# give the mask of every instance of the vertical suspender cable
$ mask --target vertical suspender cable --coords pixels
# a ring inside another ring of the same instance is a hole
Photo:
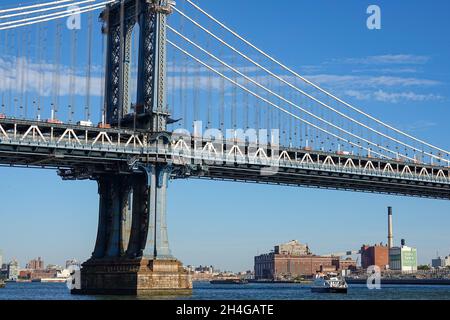
[[[7,40],[7,32],[5,32],[4,35],[4,40],[2,48],[2,56],[4,57],[2,69],[1,78],[1,88],[2,92],[1,101],[1,110],[0,112],[4,114],[5,112],[5,92],[7,79],[6,74],[6,69],[7,71],[6,64],[6,60],[7,54],[6,56]]]
[[[31,35],[32,33],[30,29],[30,32],[26,32],[27,39],[26,40],[26,51],[25,78],[25,97],[24,108],[25,118],[27,118],[28,114],[28,108],[29,92],[28,87],[29,71],[30,73],[29,67],[31,64],[32,59],[31,58],[31,54],[32,42]]]
[[[185,122],[186,121],[183,109],[183,94],[184,90],[183,86],[182,67],[182,65],[184,57],[183,58],[179,52],[178,54],[178,58],[177,65],[174,65],[174,69],[176,66],[176,73],[178,77],[178,90],[179,100],[178,98],[179,103],[180,113],[182,120],[178,122],[179,127],[183,126],[186,127]],[[180,31],[184,33],[184,20],[180,15],[179,19],[180,23]]]
[[[92,58],[92,26],[93,20],[92,13],[89,13],[88,18],[88,32],[87,55],[87,59],[86,82],[86,87],[85,108],[85,112],[84,116],[85,120],[90,121],[91,117],[91,112],[90,107],[91,103],[90,99],[91,99],[91,80]]]
[[[185,91],[186,89],[184,85],[185,81],[185,77],[186,75],[184,71],[185,69],[185,62],[187,61],[187,57],[183,56],[179,52],[179,57],[177,69],[179,88],[179,103],[182,121],[179,122],[179,126],[184,126],[185,129],[188,130],[186,110],[186,104]],[[180,15],[179,19],[180,23],[180,31],[184,33],[185,27],[185,21]],[[184,1],[183,4],[184,6]]]
[[[21,72],[20,79],[20,112],[19,117],[24,118],[24,104],[25,82],[25,74],[26,46],[27,32],[23,32],[20,44],[21,50],[21,55],[19,58],[21,62],[20,65],[20,74]]]
[[[212,105],[211,107],[212,101],[212,92],[213,88],[212,83],[212,73],[208,71],[207,82],[208,82],[206,87],[207,89],[207,99],[206,103],[207,113],[207,122],[206,129],[210,128],[211,126],[211,113]],[[208,37],[207,39],[206,48],[210,49],[210,38]]]
[[[118,128],[121,129],[121,123],[123,112],[125,106],[123,105],[124,101],[123,99],[125,95],[123,89],[125,81],[124,66],[125,60],[124,62],[125,56],[124,51],[125,45],[124,40],[125,42],[125,27],[124,23],[125,15],[125,1],[121,0],[120,5],[120,68],[119,75],[120,73],[119,84],[120,82],[119,89],[119,101],[118,120],[117,118],[118,124]]]
[[[70,43],[71,63],[70,67],[69,86],[69,94],[68,115],[68,122],[72,124],[72,119],[74,104],[74,82],[75,64],[76,48],[75,43],[76,33],[75,29],[71,31],[70,38],[71,36]]]
[[[51,105],[52,105],[51,110],[51,119],[53,120],[57,119],[57,115],[59,104],[59,96],[60,86],[59,82],[60,70],[60,52],[61,40],[60,36],[61,28],[61,24],[58,20],[56,27],[56,34],[54,47],[55,49],[55,65],[52,77],[53,77],[52,90],[53,97]]]
[[[106,100],[105,95],[106,77],[105,73],[106,65],[106,54],[105,50],[106,44],[105,44],[107,40],[108,39],[106,35],[102,33],[101,46],[101,52],[102,56],[101,58],[102,62],[101,69],[101,82],[100,89],[101,93],[100,100],[100,121],[103,126],[106,124]]]
[[[59,112],[60,104],[61,96],[60,98],[61,88],[61,74],[62,52],[62,23],[58,21],[58,25],[57,46],[57,75],[56,79],[57,79],[56,95],[55,116],[57,119],[57,113]]]
[[[223,134],[225,127],[225,92],[226,88],[225,85],[225,81],[223,77],[220,77],[220,93],[219,120],[220,129]],[[223,53],[222,48],[219,53],[219,54]]]
[[[237,114],[236,116],[237,110],[236,112],[237,104],[237,88],[238,87],[234,86],[232,88],[232,106],[231,119],[232,127],[235,131],[237,128]],[[235,55],[233,53],[232,58],[232,65],[235,65],[236,63]],[[237,76],[234,72],[233,74],[233,79],[236,83],[238,81]]]
[[[196,63],[195,62],[193,69],[194,76],[193,89],[193,109],[194,113],[193,120],[198,122],[199,118],[199,75],[200,65]],[[197,30],[195,27],[193,30],[193,35],[192,37],[193,39],[195,43],[197,39]],[[196,132],[193,133],[196,134]]]
[[[183,56],[183,74],[182,79],[184,80],[182,85],[183,91],[183,113],[184,125],[186,130],[189,130],[190,125],[189,123],[187,106],[188,102],[188,85],[189,87],[188,78],[188,74],[189,60],[187,56]]]
[[[179,110],[176,111],[176,77],[175,72],[176,56],[176,52],[177,51],[172,48],[172,59],[169,65],[169,71],[168,76],[170,77],[171,95],[171,100],[169,112],[172,116],[173,117]]]
[[[12,99],[13,101],[12,87],[13,79],[12,81],[13,75],[13,74],[12,70],[9,71],[8,86],[8,109],[11,114],[13,110],[13,106]],[[10,66],[13,67],[14,65],[14,57],[13,59],[14,53],[14,38],[15,40],[17,36],[17,32],[18,31],[14,30],[11,41],[8,41],[9,45],[8,46],[8,54]]]
[[[183,77],[182,75],[183,83],[182,87],[183,89],[183,113],[184,125],[186,130],[189,130],[190,126],[188,117],[189,115],[187,108],[188,102],[188,88],[189,84],[188,79],[188,74],[189,62],[188,57],[184,56],[183,57]]]
[[[37,29],[37,39],[35,51],[37,55],[36,60],[37,65],[38,63],[38,82],[37,95],[35,100],[33,100],[34,112],[34,119],[39,121],[38,116],[38,111],[40,99],[41,91],[41,78],[42,72],[41,57],[42,51],[41,53],[42,33],[42,27],[40,24]]]

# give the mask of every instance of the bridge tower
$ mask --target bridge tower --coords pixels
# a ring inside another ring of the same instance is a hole
[[[191,293],[192,283],[189,275],[183,268],[181,263],[171,255],[168,241],[166,221],[166,192],[172,169],[169,164],[138,159],[130,168],[116,172],[97,173],[92,176],[97,181],[100,200],[99,209],[99,223],[96,244],[91,258],[81,266],[81,288],[71,290],[76,294],[152,294]],[[168,0],[123,0],[107,7],[101,14],[104,24],[103,29],[108,41],[106,72],[106,88],[104,122],[110,126],[145,131],[150,140],[154,137],[167,136],[166,127],[169,115],[167,111],[165,82],[166,76],[166,20],[171,11],[172,3]],[[139,53],[136,101],[131,101],[130,80],[131,41],[133,29],[139,25]]]

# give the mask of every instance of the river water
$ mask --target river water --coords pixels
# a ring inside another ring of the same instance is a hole
[[[242,285],[215,285],[205,282],[195,282],[192,296],[148,297],[139,297],[138,299],[171,299],[218,300],[330,300],[340,299],[345,300],[403,300],[407,299],[420,300],[450,300],[450,286],[426,286],[404,285],[385,285],[379,290],[370,290],[364,285],[349,285],[348,294],[311,293],[309,285],[297,284],[259,284],[253,283]],[[6,287],[0,290],[0,300],[91,300],[114,299],[137,299],[137,297],[111,296],[83,296],[71,295],[65,284],[61,283],[7,283]]]

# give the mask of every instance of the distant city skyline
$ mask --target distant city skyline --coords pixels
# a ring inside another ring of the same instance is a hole
[[[400,2],[383,0],[377,1],[382,11],[382,30],[368,30],[366,24],[368,3],[363,1],[291,1],[283,5],[283,14],[279,14],[280,3],[251,0],[201,1],[200,5],[253,42],[308,78],[393,126],[448,150],[450,131],[450,43],[447,38],[450,1],[436,0],[433,5],[423,0]],[[392,205],[394,212],[394,242],[397,246],[404,237],[408,246],[417,247],[418,264],[430,264],[437,254],[445,256],[450,254],[450,201],[445,201],[339,191],[199,180],[171,181],[168,194],[168,233],[172,253],[185,265],[212,265],[223,270],[241,271],[252,269],[254,256],[271,250],[274,245],[295,239],[308,245],[314,254],[325,254],[359,249],[364,244],[387,243],[387,207]],[[62,264],[65,260],[73,258],[82,262],[88,259],[93,251],[98,223],[98,190],[95,181],[63,182],[54,171],[0,167],[0,247],[3,251],[3,264],[15,257],[23,267],[29,260],[41,256],[47,264]],[[1,5],[8,7],[18,2],[5,0]],[[100,52],[93,57],[95,64],[101,62]],[[100,25],[96,22],[94,32],[100,32]],[[80,51],[84,49],[80,31]]]

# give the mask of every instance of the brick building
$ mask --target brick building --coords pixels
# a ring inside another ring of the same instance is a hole
[[[342,260],[338,257],[313,255],[306,246],[302,247],[300,243],[292,241],[284,245],[275,246],[274,252],[257,256],[254,259],[255,279],[265,279],[278,280],[299,277],[309,277],[313,276],[318,272],[333,272],[350,269],[352,270],[356,269],[356,262],[353,260]]]
[[[45,278],[56,278],[57,276],[57,271],[53,270],[21,270],[19,274],[19,278],[22,279],[33,280],[37,280]]]
[[[350,258],[345,258],[347,259],[343,260],[335,256],[332,262],[333,266],[335,266],[337,270],[348,270],[355,271],[357,268],[356,261]]]
[[[26,266],[26,269],[35,270],[43,270],[45,269],[44,265],[44,261],[39,257],[36,259],[30,260]]]
[[[286,255],[282,255],[274,253],[260,255],[255,257],[255,262],[254,266],[255,270],[255,279],[267,279],[278,280],[286,278],[294,278],[300,276],[309,277],[313,276],[318,272],[334,272],[342,270],[356,270],[356,262],[353,260],[342,260],[337,257],[328,257],[312,255],[300,256]]]
[[[389,249],[387,245],[378,245],[371,246],[363,245],[361,248],[361,265],[363,269],[367,269],[369,267],[373,265],[380,267],[380,269],[385,270],[389,267]]]

